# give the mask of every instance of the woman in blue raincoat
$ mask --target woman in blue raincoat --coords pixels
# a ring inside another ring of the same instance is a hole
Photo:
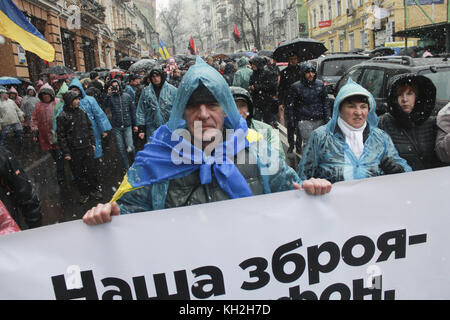
[[[81,94],[81,98],[79,106],[82,110],[86,112],[91,122],[93,127],[96,144],[96,148],[94,156],[96,160],[101,157],[103,151],[102,146],[102,142],[101,138],[107,135],[106,131],[111,131],[112,127],[106,115],[102,109],[98,104],[95,98],[87,95],[86,94],[80,81],[78,78],[74,78],[71,82],[69,86],[69,90],[74,90]]]
[[[167,124],[160,127],[153,135],[143,151],[139,152],[133,165],[128,171],[120,187],[109,204],[100,205],[87,211],[83,219],[85,223],[92,225],[109,222],[112,215],[124,214],[162,209],[251,196],[300,188],[301,181],[295,171],[287,165],[278,152],[267,144],[260,134],[248,128],[245,120],[240,116],[229,87],[221,74],[198,57],[195,65],[191,67],[184,77],[175,100],[170,119]],[[193,119],[190,115],[202,109],[206,116],[202,120],[207,126],[211,123],[221,123],[215,127],[219,135],[228,130],[216,144],[213,150],[208,151],[210,144],[196,147],[198,134],[202,137],[208,134],[208,130],[198,132],[192,131]],[[306,193],[317,195],[329,192],[332,184],[322,179],[313,179],[302,183]],[[191,133],[190,138],[183,137],[186,132]],[[219,121],[208,122],[213,118]]]
[[[377,127],[378,123],[378,118],[376,114],[375,101],[371,93],[350,79],[341,89],[335,99],[332,119],[326,124],[313,131],[303,153],[298,169],[300,179],[307,179],[312,177],[326,179],[332,183],[347,180],[361,179],[386,174],[408,172],[412,170],[405,160],[400,157],[389,135]]]

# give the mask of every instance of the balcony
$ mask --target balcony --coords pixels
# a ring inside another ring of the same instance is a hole
[[[120,28],[115,30],[118,42],[120,43],[118,44],[124,45],[126,46],[135,44],[137,39],[136,34],[132,29],[128,28]]]
[[[277,9],[271,12],[270,17],[271,22],[274,23],[283,22],[284,20],[284,18],[281,10]]]
[[[218,14],[223,13],[227,12],[226,11],[226,6],[227,8],[226,4],[219,4],[218,6],[217,4],[216,11]]]
[[[87,25],[89,25],[104,24],[105,16],[105,10],[107,9],[98,2],[94,0],[81,0],[81,21]]]

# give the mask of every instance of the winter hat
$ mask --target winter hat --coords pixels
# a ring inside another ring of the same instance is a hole
[[[64,104],[69,107],[72,107],[72,103],[75,99],[79,98],[79,94],[73,91],[70,90],[63,94],[63,96]]]
[[[253,116],[254,110],[253,101],[248,91],[243,88],[234,86],[233,85],[230,89],[234,99],[237,100],[241,100],[247,103],[248,106],[249,116],[251,119]]]
[[[194,90],[190,98],[187,103],[187,105],[195,105],[201,103],[217,103],[216,99],[206,86],[205,86],[200,79],[198,87]]]

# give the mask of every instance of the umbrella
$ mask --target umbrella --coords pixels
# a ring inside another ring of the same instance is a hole
[[[121,59],[118,64],[119,67],[125,70],[128,70],[131,65],[139,60],[139,59],[132,57],[126,57],[122,59]]]
[[[297,55],[299,62],[305,61],[317,58],[322,54],[327,51],[327,49],[322,42],[307,38],[298,38],[291,41],[284,43],[277,47],[273,54],[273,58],[278,62],[288,62],[288,57],[294,54]]]
[[[410,46],[412,47],[407,47],[406,51],[405,48],[401,48],[398,54],[399,55],[404,55],[408,56],[415,57],[417,56],[417,52],[420,51],[420,48],[416,46]]]
[[[152,59],[142,59],[136,62],[133,65],[132,64],[128,70],[130,72],[136,73],[144,71],[145,72],[147,72],[154,68],[156,66],[158,66],[158,62],[156,60]]]
[[[271,57],[273,55],[274,51],[272,50],[261,50],[256,53],[260,56],[264,56]]]
[[[109,72],[109,70],[111,69],[98,67],[94,69],[94,71],[99,72],[106,72],[104,71],[108,72]]]
[[[0,77],[0,85],[8,85],[17,84],[21,84],[21,81],[17,79],[18,78],[3,76],[5,77]]]
[[[41,75],[55,74],[55,75],[74,74],[74,71],[66,66],[59,65],[57,66],[52,67],[45,69],[42,73],[41,71]]]
[[[29,80],[25,78],[19,77],[16,78],[22,82],[22,84],[25,83],[29,85],[32,85],[32,82]]]
[[[221,53],[219,54],[213,55],[213,58],[216,60],[223,60],[227,58],[230,58],[230,56],[226,54]]]

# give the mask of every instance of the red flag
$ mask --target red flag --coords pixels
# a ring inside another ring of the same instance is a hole
[[[195,46],[193,37],[191,35],[189,43],[188,48],[191,54],[194,55],[196,54]]]
[[[236,42],[239,42],[240,40],[240,35],[237,28],[237,26],[235,23],[234,27],[234,31],[233,35]]]

